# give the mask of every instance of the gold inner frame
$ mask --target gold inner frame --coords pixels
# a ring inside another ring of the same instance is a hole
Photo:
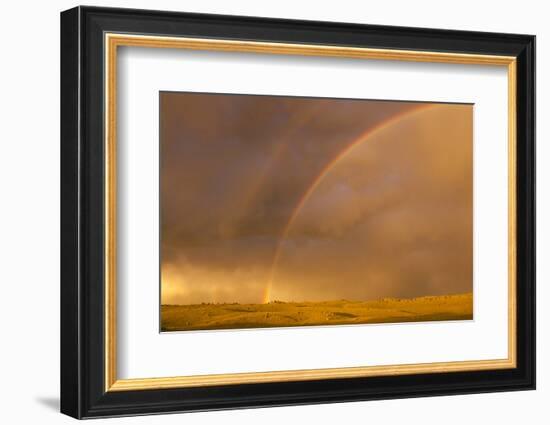
[[[105,391],[121,391],[240,384],[378,376],[506,369],[516,368],[516,158],[516,57],[504,56],[384,49],[262,42],[135,35],[106,33],[104,41],[105,55],[105,222]],[[507,67],[508,77],[508,357],[504,359],[463,361],[316,369],[262,372],[166,377],[160,378],[118,379],[116,371],[116,263],[116,148],[117,50],[119,46],[241,52],[292,55],[336,57],[348,58],[502,66]]]

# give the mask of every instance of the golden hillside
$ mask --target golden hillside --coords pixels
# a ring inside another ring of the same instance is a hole
[[[351,301],[345,300],[317,302],[282,302],[276,301],[265,304],[206,304],[184,305],[161,305],[161,331],[232,329],[274,327],[363,324],[458,320],[471,320],[473,316],[473,293],[439,296],[428,296],[408,299],[402,298],[388,298],[372,301]]]

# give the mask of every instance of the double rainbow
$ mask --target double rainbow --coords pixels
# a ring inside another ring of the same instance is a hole
[[[321,171],[313,180],[312,183],[303,194],[293,210],[287,223],[278,241],[272,263],[270,269],[268,281],[264,292],[263,299],[263,303],[269,303],[276,271],[282,252],[282,247],[294,222],[307,201],[323,179],[336,164],[360,145],[378,133],[386,129],[392,125],[410,116],[425,110],[435,105],[433,104],[419,104],[416,108],[410,109],[390,117],[382,121],[373,127],[368,129],[355,138],[350,141],[343,150],[338,153]]]

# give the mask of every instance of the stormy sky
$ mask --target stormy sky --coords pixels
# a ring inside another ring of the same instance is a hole
[[[310,301],[342,299],[363,300],[384,297],[405,297],[459,293],[472,291],[472,185],[472,105],[260,96],[162,92],[160,96],[161,162],[161,291],[163,304],[191,304],[205,302],[259,303],[271,300]]]

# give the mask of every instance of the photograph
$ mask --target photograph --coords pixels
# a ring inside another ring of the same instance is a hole
[[[178,331],[464,320],[473,320],[473,104],[239,94],[229,94],[161,91],[160,95],[160,254],[161,332]]]
[[[25,152],[20,161],[5,155],[28,180],[27,189],[8,184],[24,205],[9,209],[26,220],[20,227],[5,219],[15,236],[12,250],[24,254],[5,286],[28,292],[30,282],[42,293],[30,300],[27,310],[42,312],[39,322],[8,308],[10,318],[22,318],[12,332],[43,326],[22,352],[33,353],[47,341],[58,342],[50,357],[26,363],[49,366],[32,374],[56,385],[37,385],[37,405],[53,404],[55,394],[61,414],[80,419],[248,409],[233,418],[256,422],[264,407],[295,406],[274,422],[300,423],[299,406],[338,403],[346,410],[354,408],[350,402],[369,401],[368,418],[384,422],[390,409],[396,421],[429,420],[422,397],[427,397],[435,421],[452,411],[458,423],[467,423],[480,408],[516,422],[524,412],[535,412],[545,393],[502,394],[536,389],[537,344],[536,261],[536,63],[537,32],[544,34],[543,15],[528,8],[506,11],[459,9],[430,17],[408,3],[380,15],[371,7],[334,5],[329,15],[291,1],[280,11],[257,17],[258,8],[188,6],[179,10],[91,6],[64,6],[59,19],[45,32],[46,10],[34,24],[48,44],[25,57],[18,50],[15,71],[13,108],[25,111],[10,140],[34,130],[35,153],[28,143],[6,143]],[[31,225],[58,232],[60,262],[47,256],[31,262],[28,250],[50,254],[52,242],[45,248],[22,238],[21,231]],[[51,197],[57,227],[26,216],[44,211],[43,166],[50,169],[60,188]],[[45,64],[58,53],[58,66],[43,67],[55,80],[27,78],[37,63]],[[59,292],[41,285],[46,268],[59,272]],[[23,82],[36,102],[49,104],[30,120]],[[325,415],[330,407],[308,406],[332,424],[347,414]],[[58,129],[60,147],[49,149],[47,126]],[[26,395],[13,403],[15,413],[29,412]],[[28,294],[6,297],[20,310]],[[405,409],[395,409],[401,399],[418,399]],[[52,308],[59,313],[55,323],[46,322]],[[181,416],[167,415],[158,421],[180,421]],[[231,418],[218,411],[213,420]],[[15,377],[9,388],[22,386]],[[61,108],[50,107],[57,97]],[[43,418],[45,406],[34,415]]]

